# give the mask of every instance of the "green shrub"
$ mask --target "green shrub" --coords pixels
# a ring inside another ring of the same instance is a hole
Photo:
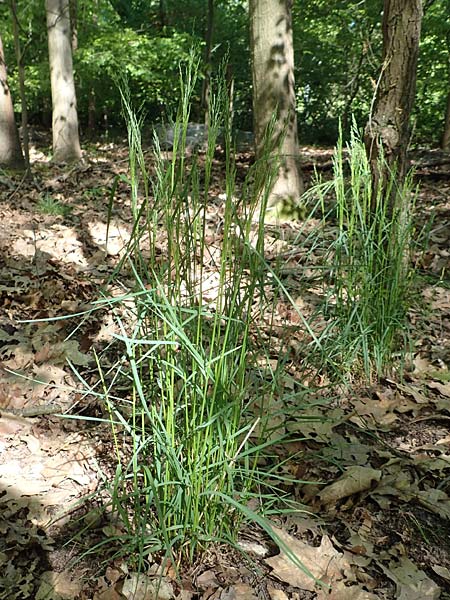
[[[98,34],[89,45],[79,48],[74,57],[74,62],[77,84],[78,103],[80,114],[86,118],[91,95],[93,92],[98,118],[107,115],[109,124],[117,124],[121,114],[121,102],[116,83],[118,76],[127,79],[134,104],[142,109],[147,116],[152,119],[175,112],[178,105],[180,93],[179,67],[188,60],[190,48],[193,42],[189,35],[174,33],[169,37],[148,37],[138,34],[131,29],[119,30]]]

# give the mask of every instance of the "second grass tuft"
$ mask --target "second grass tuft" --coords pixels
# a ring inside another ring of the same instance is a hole
[[[337,373],[351,379],[359,376],[369,381],[387,373],[394,363],[401,364],[409,348],[409,330],[407,314],[412,302],[413,276],[410,259],[413,240],[413,213],[415,193],[411,173],[399,184],[395,172],[389,172],[388,164],[382,154],[378,158],[378,172],[390,173],[382,186],[375,187],[364,144],[354,127],[349,144],[344,151],[341,137],[335,152],[332,189],[336,204],[335,218],[337,222],[335,242],[331,244],[327,257],[324,312],[328,317],[328,325],[322,335],[323,361]]]

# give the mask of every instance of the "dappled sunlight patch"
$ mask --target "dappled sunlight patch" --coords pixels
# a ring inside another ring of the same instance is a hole
[[[108,224],[100,221],[88,224],[89,232],[94,243],[109,256],[118,256],[123,254],[130,239],[130,229],[122,224],[116,224],[112,222]]]
[[[62,263],[76,265],[79,269],[87,268],[89,264],[84,255],[82,242],[79,241],[79,237],[77,231],[73,228],[58,224],[54,224],[50,229],[29,230],[25,229],[23,232],[24,237],[20,238],[13,242],[12,251],[15,255],[31,258],[37,261],[48,260],[52,259]],[[39,254],[43,257],[40,259]]]

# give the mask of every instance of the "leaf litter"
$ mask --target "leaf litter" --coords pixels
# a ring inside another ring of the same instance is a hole
[[[178,579],[172,569],[142,573],[129,572],[123,563],[112,560],[107,567],[82,558],[73,567],[73,559],[100,540],[82,526],[88,521],[76,502],[100,486],[98,464],[110,452],[109,427],[61,418],[52,413],[102,416],[101,406],[76,391],[78,384],[67,362],[80,366],[89,381],[93,364],[90,350],[110,340],[114,327],[108,315],[98,312],[83,321],[73,336],[68,337],[80,320],[44,320],[84,311],[115,266],[130,235],[129,190],[126,181],[126,145],[115,143],[99,146],[88,162],[65,171],[48,163],[44,154],[35,152],[34,182],[22,182],[16,194],[16,181],[8,179],[0,191],[0,297],[0,563],[0,598],[75,599],[113,600],[122,598],[234,599],[405,599],[450,597],[450,295],[448,279],[449,184],[440,180],[439,191],[423,182],[417,225],[427,224],[430,205],[440,209],[439,231],[431,232],[428,250],[415,258],[424,280],[422,291],[424,310],[410,312],[415,344],[404,379],[388,379],[368,388],[320,392],[313,375],[309,378],[297,368],[304,344],[297,312],[281,300],[276,318],[282,348],[288,337],[292,354],[285,380],[285,389],[271,411],[273,431],[289,433],[293,441],[277,450],[283,470],[293,476],[287,493],[309,511],[280,518],[273,526],[279,537],[323,584],[319,585],[292,564],[287,556],[255,528],[242,531],[241,543],[249,559],[219,546]],[[314,248],[305,261],[292,242],[307,233],[295,223],[267,227],[267,257],[285,255],[285,280],[302,312],[312,312],[321,297],[311,267],[321,262],[324,249]],[[220,217],[220,164],[216,167],[217,196],[211,200],[209,219],[212,258],[216,248],[215,223]],[[57,215],[44,214],[39,208],[44,193],[66,209]],[[107,240],[106,213],[114,185],[116,214]],[[300,388],[307,399],[306,419],[292,410]],[[249,155],[239,156],[238,169],[247,170]],[[335,231],[325,225],[324,238],[334,239]],[[99,523],[100,530],[110,532],[108,523]],[[76,542],[77,526],[84,532]],[[75,507],[68,513],[61,508]]]

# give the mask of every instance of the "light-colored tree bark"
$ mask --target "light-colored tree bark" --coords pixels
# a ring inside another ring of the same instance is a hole
[[[52,97],[52,123],[53,145],[53,159],[57,162],[69,162],[81,159],[81,152],[79,140],[77,106],[73,73],[72,52],[72,42],[69,12],[69,0],[46,0],[47,25]]]
[[[253,105],[254,127],[257,157],[262,157],[264,150],[264,145],[269,130],[271,139],[267,142],[273,145],[272,158],[279,161],[277,172],[269,198],[268,206],[279,212],[286,208],[291,212],[293,207],[299,206],[303,188],[303,184],[299,167],[299,156],[294,75],[294,63],[292,21],[292,0],[249,0],[253,87]]]
[[[365,133],[365,143],[372,170],[374,191],[388,179],[391,173],[395,170],[397,181],[401,185],[407,170],[407,151],[411,133],[410,118],[415,97],[417,65],[422,18],[423,17],[422,0],[384,0],[383,24],[383,49],[382,66],[375,93],[373,105]],[[387,164],[386,170],[380,172],[378,157],[382,151]],[[384,200],[392,205],[396,201],[392,195]]]
[[[0,165],[16,169],[24,169],[24,163],[17,126],[15,120],[12,100],[10,91],[7,81],[7,74],[2,41],[0,36]]]

